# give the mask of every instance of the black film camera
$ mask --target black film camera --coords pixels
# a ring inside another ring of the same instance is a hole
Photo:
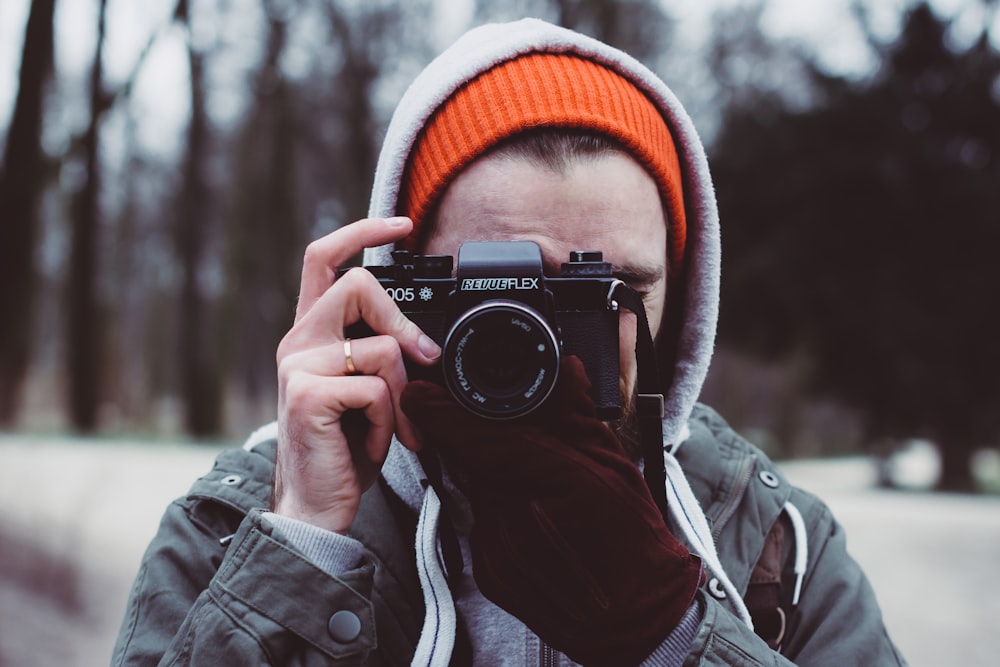
[[[581,359],[592,385],[591,392],[601,419],[608,420],[620,416],[619,373],[619,312],[611,292],[620,284],[599,251],[573,251],[557,279],[544,277],[540,247],[532,241],[465,242],[459,250],[456,275],[452,278],[453,258],[447,255],[416,255],[406,251],[393,252],[394,265],[364,267],[375,275],[406,316],[443,348],[442,362],[432,370],[408,364],[410,379],[425,378],[443,383],[459,403],[476,414],[493,419],[510,419],[529,413],[546,399],[556,382],[561,355],[576,355]],[[347,335],[354,338],[372,334],[361,322],[348,328]]]

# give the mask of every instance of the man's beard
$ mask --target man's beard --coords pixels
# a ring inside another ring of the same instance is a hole
[[[642,456],[637,409],[636,390],[636,386],[626,387],[623,381],[620,385],[620,399],[622,408],[621,417],[609,424],[619,440],[627,456],[637,463]]]

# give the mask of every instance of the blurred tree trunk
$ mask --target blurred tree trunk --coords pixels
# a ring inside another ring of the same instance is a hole
[[[114,223],[114,256],[107,267],[113,278],[115,289],[112,299],[115,305],[109,325],[109,348],[115,350],[115,357],[110,365],[114,377],[109,378],[114,399],[125,419],[147,424],[150,417],[151,373],[138,372],[146,366],[145,347],[149,340],[149,330],[160,325],[152,316],[156,287],[144,265],[149,263],[149,253],[144,236],[153,231],[149,222],[150,210],[157,208],[146,201],[140,201],[140,181],[150,179],[145,162],[136,150],[138,126],[136,114],[129,112],[123,132],[124,144],[128,147],[121,178],[123,201],[121,211]],[[165,357],[161,350],[156,350],[157,357]]]
[[[226,235],[228,246],[228,287],[223,310],[225,314],[220,330],[227,363],[237,365],[235,374],[249,399],[258,400],[272,392],[276,376],[275,351],[281,338],[291,325],[298,288],[297,268],[301,256],[305,236],[297,204],[299,155],[297,149],[299,119],[295,109],[296,91],[281,71],[279,64],[287,44],[289,11],[271,10],[273,3],[266,3],[268,12],[263,60],[253,82],[253,102],[238,141],[234,207]]]
[[[341,194],[346,210],[360,215],[367,210],[378,150],[377,135],[373,122],[372,91],[374,84],[382,73],[381,69],[386,64],[377,60],[379,51],[374,45],[385,41],[384,34],[391,34],[389,19],[376,11],[355,19],[343,8],[331,3],[329,7],[332,36],[339,43],[344,63],[336,82],[338,90],[337,109],[344,127],[345,153],[339,157],[343,169],[339,175]]]
[[[954,418],[948,428],[939,429],[935,439],[941,459],[940,475],[935,490],[953,492],[972,492],[976,490],[976,485],[972,462],[977,442],[977,431],[971,425],[975,417],[971,414],[963,414],[958,409],[953,412]]]
[[[96,294],[97,276],[97,242],[100,212],[101,168],[99,161],[99,125],[107,104],[103,83],[102,53],[105,38],[106,0],[101,0],[99,4],[97,40],[90,75],[90,121],[80,143],[83,154],[84,176],[82,188],[73,196],[71,254],[68,292],[69,296],[67,345],[69,369],[70,411],[71,422],[74,428],[83,432],[93,431],[97,426],[102,385],[101,312]]]
[[[972,471],[971,457],[972,453],[964,443],[953,441],[941,443],[939,450],[941,457],[941,471],[936,487],[937,491],[968,492],[975,490],[976,486]]]
[[[0,211],[4,217],[0,229],[0,310],[4,323],[0,330],[0,425],[10,425],[16,417],[21,389],[31,353],[35,294],[37,290],[37,278],[33,261],[38,230],[38,201],[44,186],[44,157],[41,145],[44,87],[52,72],[54,0],[34,0],[31,5],[23,46],[18,93],[7,135],[0,178]]]
[[[182,274],[182,282],[179,307],[181,387],[186,429],[193,435],[201,437],[218,433],[222,427],[222,385],[219,356],[213,343],[211,310],[202,282],[203,262],[211,224],[208,187],[206,179],[210,132],[205,96],[205,55],[196,48],[191,37],[192,30],[189,1],[183,0],[177,7],[178,18],[186,23],[188,31],[188,59],[190,79],[190,116],[177,211],[175,243]]]

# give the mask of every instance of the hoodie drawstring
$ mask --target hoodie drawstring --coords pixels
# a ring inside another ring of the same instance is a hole
[[[411,664],[415,667],[446,667],[450,661],[456,635],[457,619],[454,601],[448,585],[439,551],[438,531],[441,512],[441,501],[432,485],[427,485],[419,517],[416,535],[416,545],[417,567],[425,605],[425,617],[418,644]]]
[[[808,553],[807,532],[804,520],[800,512],[792,502],[788,501],[784,504],[783,509],[788,516],[793,527],[795,543],[795,560],[793,568],[795,575],[795,583],[792,600],[792,606],[798,605],[802,585],[808,562]]]
[[[665,450],[663,459],[666,475],[667,504],[675,521],[680,527],[689,542],[721,585],[739,618],[752,630],[753,624],[748,610],[741,596],[727,575],[719,559],[709,526],[700,505],[694,495],[679,463],[672,453]]]

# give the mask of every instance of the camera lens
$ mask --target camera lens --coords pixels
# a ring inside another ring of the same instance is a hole
[[[554,386],[559,366],[558,342],[552,329],[541,315],[529,306],[513,301],[495,300],[479,304],[458,317],[445,339],[442,365],[446,384],[457,401],[476,414],[493,419],[508,419],[526,414],[543,402]]]

